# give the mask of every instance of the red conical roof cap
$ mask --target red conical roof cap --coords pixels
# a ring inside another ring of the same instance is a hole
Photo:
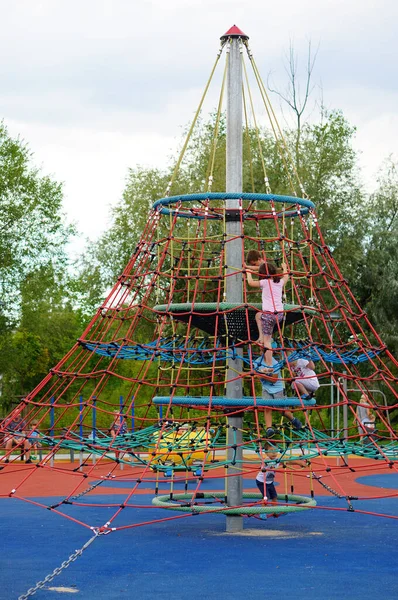
[[[234,25],[220,38],[222,39],[230,37],[239,37],[247,39],[250,38],[235,25]]]

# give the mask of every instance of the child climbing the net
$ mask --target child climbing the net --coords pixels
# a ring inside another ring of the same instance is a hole
[[[259,332],[259,337],[258,341],[264,348],[265,366],[259,371],[268,374],[273,374],[272,359],[272,352],[271,348],[272,336],[275,327],[283,318],[283,303],[282,299],[283,289],[289,278],[287,271],[286,264],[282,262],[282,272],[280,272],[275,264],[271,262],[263,263],[259,265],[258,273],[259,277],[258,281],[253,279],[251,272],[247,272],[247,279],[249,287],[260,288],[262,292],[262,313],[257,313],[256,317],[256,321]]]
[[[250,250],[247,254],[245,267],[250,269],[250,270],[254,272],[258,272],[260,264],[265,263],[265,261],[261,254],[258,250]]]
[[[285,385],[281,375],[281,370],[275,356],[272,356],[272,365],[276,379],[271,381],[265,378],[261,378],[262,392],[262,398],[265,400],[286,398]],[[266,431],[266,437],[270,438],[276,433],[272,425],[272,408],[264,408],[264,416]],[[295,430],[300,430],[303,426],[300,420],[296,417],[294,415],[292,411],[285,409],[282,412],[289,420]],[[259,372],[261,372],[261,368],[264,363],[264,357],[261,357],[260,362],[257,358],[256,367]]]

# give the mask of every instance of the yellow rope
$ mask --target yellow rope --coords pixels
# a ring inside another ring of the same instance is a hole
[[[259,133],[259,128],[257,124],[251,92],[245,63],[243,59],[243,54],[242,57],[242,63],[244,71],[249,98],[254,122],[258,148],[262,165],[264,177],[265,187],[266,193],[271,193],[271,189],[270,187],[266,169],[265,164],[263,153],[261,145],[261,141]]]
[[[191,269],[191,259],[190,244],[190,240],[191,238],[190,233],[191,223],[191,219],[188,219],[188,228],[187,226],[188,232],[188,253],[187,251],[188,256],[187,275],[188,275],[187,292],[187,302],[191,301],[190,300],[190,287],[191,279],[190,281]]]
[[[224,94],[226,78],[228,70],[229,60],[229,53],[227,53],[223,77],[218,106],[217,113],[216,121],[214,131],[212,143],[213,143],[213,148],[211,153],[209,174],[205,191],[211,191],[213,180],[213,176],[215,160],[218,138],[220,118],[221,118],[222,106]]]
[[[250,53],[249,57],[252,62],[253,71],[257,81],[258,85],[264,104],[268,117],[274,136],[277,146],[278,151],[280,155],[286,171],[292,193],[296,196],[296,191],[285,156],[281,148],[280,139],[274,125],[272,118],[272,107],[268,107],[267,97],[266,93],[262,86],[262,81],[255,64],[254,59]],[[278,129],[280,128],[276,120],[276,122]],[[282,135],[282,140],[284,143],[284,139]]]
[[[247,110],[245,92],[244,86],[242,86],[242,91],[243,103],[245,119],[245,137],[247,146],[249,161],[250,172],[251,184],[252,191],[254,194],[255,190],[254,178],[253,165],[252,154],[250,140],[249,128]]]
[[[294,173],[301,192],[304,197],[308,197],[306,193],[296,168],[293,158],[289,149],[282,131],[274,111],[267,92],[264,84],[261,77],[254,59],[253,55],[249,51],[249,57],[252,63],[256,78],[259,84],[260,92],[264,100],[264,103],[271,122],[272,122],[271,115],[273,117],[285,150],[290,159],[290,163]],[[288,175],[289,179],[290,181],[290,175]]]
[[[290,251],[290,269],[292,270],[294,266],[294,258],[293,249],[291,246]],[[291,240],[294,240],[294,220],[292,217],[291,222],[291,232],[290,236]],[[292,305],[294,302],[294,288],[293,284],[291,285],[292,301],[291,299]]]
[[[223,46],[222,46],[218,54],[210,75],[209,79],[206,85],[198,107],[190,128],[184,144],[169,182],[166,189],[165,196],[169,196],[171,188],[174,182],[176,176],[178,172],[192,133],[197,121],[204,101],[211,82],[219,60],[222,52]]]

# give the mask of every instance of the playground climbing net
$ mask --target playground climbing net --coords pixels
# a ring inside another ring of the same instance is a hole
[[[313,509],[317,492],[335,497],[336,507],[357,510],[351,483],[357,475],[383,469],[397,471],[397,436],[391,424],[391,414],[397,403],[397,364],[354,297],[321,232],[314,205],[306,196],[290,159],[282,136],[278,138],[291,186],[297,185],[300,195],[281,196],[272,194],[268,177],[264,171],[264,193],[224,193],[211,191],[222,103],[220,99],[208,172],[203,193],[170,196],[183,157],[178,162],[164,197],[155,202],[142,233],[123,272],[73,348],[1,424],[5,452],[1,462],[2,496],[29,503],[29,483],[48,471],[63,484],[55,497],[36,499],[35,504],[74,521],[73,506],[80,507],[78,522],[93,529],[97,535],[137,526],[135,519],[128,520],[126,513],[147,505],[138,501],[142,492],[152,495],[155,507],[187,514],[219,513],[257,518],[262,515]],[[273,335],[273,372],[262,369],[265,348],[259,339],[256,315],[263,314],[259,291],[247,285],[247,251],[254,250],[265,265],[276,264],[289,277],[284,289],[282,319],[277,320]],[[273,504],[266,503],[262,494],[248,490],[237,507],[229,504],[225,485],[230,478],[243,477],[246,487],[255,489],[256,474],[274,472],[280,466],[281,491]],[[297,360],[312,361],[320,386],[313,398],[295,386]],[[117,494],[113,515],[102,522],[92,522],[91,510],[105,505],[95,499],[99,488]],[[242,282],[242,299],[238,302],[229,302],[226,291],[230,280]],[[245,38],[240,45],[247,52],[264,102],[269,102]],[[239,266],[228,265],[228,247],[239,240]],[[262,390],[278,381],[283,393],[272,397]],[[21,464],[19,451],[38,455],[32,464]],[[242,397],[227,395],[232,382],[240,382]],[[242,415],[242,427],[230,425],[230,417]],[[228,200],[235,200],[237,209],[228,209]],[[220,49],[228,49],[228,37]],[[272,428],[267,421],[271,412]]]

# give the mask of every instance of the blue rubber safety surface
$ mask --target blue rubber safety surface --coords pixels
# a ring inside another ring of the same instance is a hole
[[[124,530],[101,536],[74,562],[42,590],[32,597],[37,600],[50,600],[70,598],[93,600],[135,599],[140,600],[208,600],[228,598],[232,600],[255,600],[271,597],[280,599],[365,600],[397,598],[398,521],[354,512],[315,509],[267,520],[245,519],[245,530],[251,530],[251,535],[225,534],[225,517],[221,515],[200,515]],[[15,499],[3,499],[0,503],[2,517],[0,595],[1,600],[13,600],[57,567],[92,536],[92,531],[48,511]],[[104,523],[116,510],[105,506],[109,502],[121,502],[122,496],[97,496],[85,500],[102,504],[97,508],[64,506],[64,511],[94,526]],[[160,509],[127,509],[122,511],[115,524],[121,525],[180,515]],[[355,508],[398,515],[398,498],[355,502]],[[346,501],[328,496],[317,496],[318,503],[323,506],[347,509]],[[381,487],[389,487],[389,475],[362,477],[360,482],[372,485],[372,478]],[[152,496],[140,495],[134,498],[134,504],[151,504]],[[48,590],[49,587],[76,589],[77,593]],[[50,504],[55,500],[47,497],[44,502]],[[376,488],[369,487],[371,496]]]
[[[390,474],[370,475],[357,478],[356,480],[358,483],[372,487],[377,487],[383,490],[390,489],[398,490],[398,473],[392,473]],[[378,495],[374,490],[370,490],[370,495]]]

